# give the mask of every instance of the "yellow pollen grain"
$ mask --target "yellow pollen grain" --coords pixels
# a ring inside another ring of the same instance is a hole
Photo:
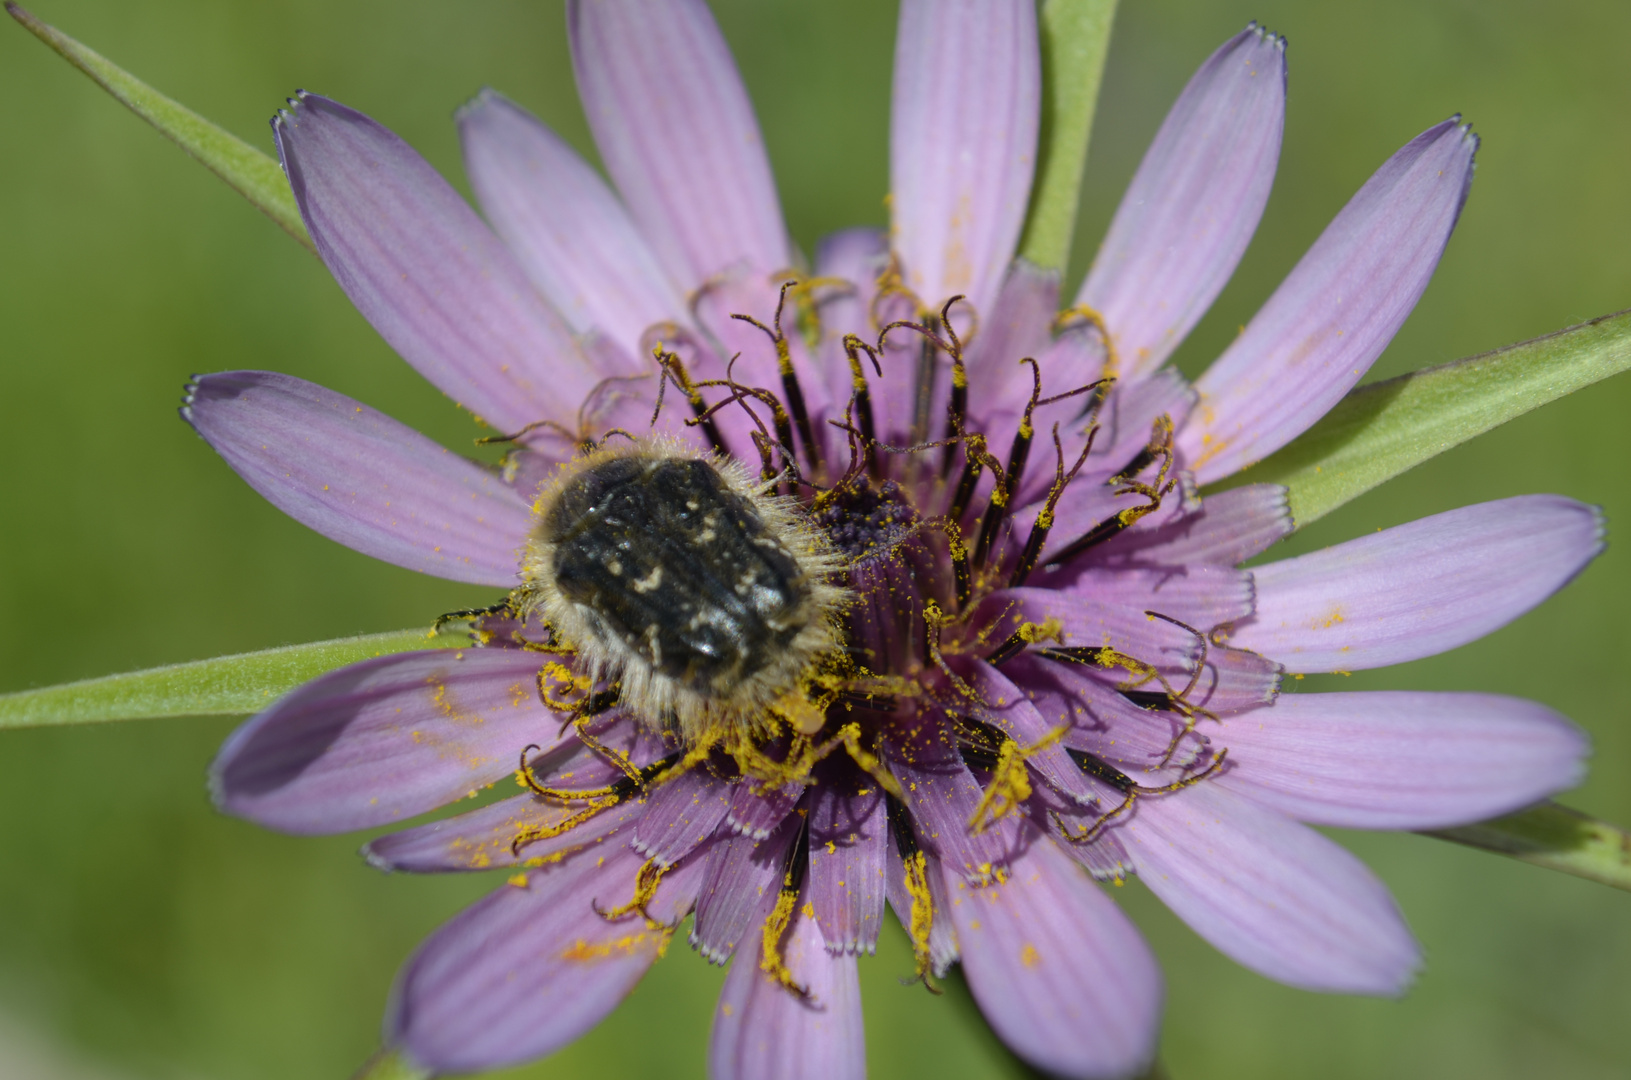
[[[1033,944],[1028,943],[1023,946],[1020,956],[1020,960],[1023,966],[1027,968],[1035,968],[1040,962],[1041,958],[1039,953]]]

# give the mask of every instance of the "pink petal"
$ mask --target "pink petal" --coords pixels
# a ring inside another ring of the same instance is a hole
[[[864,1027],[855,955],[829,955],[815,919],[799,910],[783,938],[784,961],[794,978],[809,992],[803,1000],[760,971],[761,943],[739,957],[727,976],[715,1015],[709,1053],[709,1074],[715,1080],[864,1080],[866,1073]]]
[[[1262,653],[1296,672],[1367,669],[1434,655],[1484,636],[1534,607],[1572,579],[1604,546],[1604,523],[1600,510],[1561,496],[1530,495],[1463,507],[1306,555],[1255,568],[1258,612],[1231,635],[1231,645]]]
[[[1392,156],[1347,204],[1241,334],[1196,383],[1203,399],[1197,420],[1180,432],[1179,446],[1202,484],[1230,475],[1283,446],[1325,414],[1368,370],[1414,307],[1438,263],[1468,193],[1478,139],[1454,117],[1426,131]]]
[[[709,839],[724,819],[731,802],[732,786],[702,770],[692,770],[663,784],[646,797],[647,809],[635,827],[631,845],[638,852],[665,867],[675,863]]]
[[[711,963],[723,965],[744,941],[757,932],[783,882],[789,846],[795,841],[803,820],[790,819],[763,841],[740,834],[724,836],[709,847],[690,943]]]
[[[1117,831],[1145,884],[1199,935],[1244,966],[1289,985],[1311,990],[1393,996],[1404,990],[1420,962],[1420,952],[1385,886],[1357,858],[1311,829],[1207,781],[1175,793],[1138,800],[1133,819]]]
[[[1285,694],[1274,707],[1226,718],[1212,738],[1229,747],[1230,770],[1218,783],[1291,817],[1314,824],[1367,829],[1426,829],[1461,825],[1511,812],[1580,783],[1589,746],[1585,735],[1563,717],[1536,702],[1487,694],[1404,692]]]
[[[453,802],[515,771],[523,747],[535,742],[546,749],[561,739],[562,718],[541,706],[535,684],[541,655],[520,650],[474,649],[401,653],[352,664],[306,683],[237,729],[225,743],[211,769],[211,785],[218,807],[281,831],[305,834],[340,832],[383,825]]]
[[[884,798],[876,784],[866,780],[865,794],[829,783],[815,785],[810,805],[809,872],[808,890],[811,906],[829,952],[874,952],[886,895],[886,844],[890,844]]]
[[[893,78],[890,157],[892,236],[908,286],[927,307],[936,310],[954,294],[966,294],[977,314],[989,312],[1023,224],[1034,170],[1040,106],[1040,67],[1033,0],[904,0],[901,7]]]
[[[1137,1074],[1154,1056],[1163,992],[1159,968],[1137,930],[1100,888],[1051,841],[1028,827],[1029,848],[1014,862],[1007,882],[977,889],[955,874],[945,880],[969,987],[985,1017],[1001,1038],[1023,1058],[1049,1073],[1073,1077],[1127,1077]]]
[[[621,202],[597,172],[546,125],[503,96],[486,89],[457,114],[466,171],[482,210],[534,283],[580,334],[599,328],[632,356],[640,356],[640,336],[649,325],[681,317],[686,306]]]
[[[279,509],[327,537],[360,552],[406,568],[453,580],[508,588],[516,585],[519,552],[532,528],[529,504],[491,471],[453,453],[385,415],[344,396],[290,376],[259,372],[229,372],[198,377],[180,413],[241,477]]]
[[[1077,299],[1103,315],[1118,348],[1124,378],[1158,368],[1201,317],[1232,274],[1255,231],[1270,192],[1280,150],[1285,106],[1285,40],[1252,25],[1219,48],[1197,71],[1169,113],[1127,191]]]
[[[781,212],[758,124],[727,44],[703,0],[571,0],[567,15],[574,67],[586,114],[603,161],[630,211],[676,287],[687,295],[717,273],[739,264],[765,274],[791,264]]]
[[[1198,511],[1184,514],[1151,530],[1129,530],[1089,553],[1083,561],[1091,565],[1154,564],[1177,566],[1199,563],[1233,566],[1252,558],[1295,530],[1286,488],[1271,484],[1250,484],[1205,496]]]
[[[278,149],[305,222],[325,263],[360,312],[401,356],[441,390],[489,424],[510,432],[541,419],[570,422],[579,402],[598,377],[575,349],[569,328],[536,291],[510,253],[444,179],[406,143],[369,117],[316,94],[303,94],[273,123]]]
[[[649,928],[638,915],[618,921],[602,920],[591,904],[610,909],[628,901],[641,858],[625,847],[587,854],[528,873],[524,885],[507,884],[447,922],[421,945],[399,975],[387,1021],[388,1042],[403,1046],[413,1060],[441,1074],[483,1071],[536,1058],[565,1045],[598,1023],[625,997],[665,948],[670,933]],[[650,909],[655,920],[683,917],[695,899],[697,874],[687,867],[666,876]]]

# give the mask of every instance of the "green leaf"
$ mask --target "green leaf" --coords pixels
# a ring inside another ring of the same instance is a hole
[[[353,1076],[352,1080],[428,1080],[433,1075],[430,1071],[408,1062],[399,1051],[389,1050],[382,1050],[373,1057]]]
[[[259,711],[287,691],[330,670],[373,657],[419,649],[468,647],[470,638],[464,633],[405,630],[297,645],[180,664],[32,690],[0,695],[0,729],[184,716],[244,714]]]
[[[1042,107],[1036,177],[1018,255],[1044,269],[1063,270],[1070,254],[1082,177],[1117,0],[1044,0],[1038,16],[1042,57]]]
[[[1463,827],[1424,832],[1427,835],[1502,854],[1631,892],[1631,833],[1558,804],[1546,802],[1511,815]]]
[[[7,0],[5,8],[16,20],[99,85],[216,174],[308,249],[316,250],[303,222],[283,171],[276,160],[157,91],[93,51],[39,19],[18,4]]]
[[[1294,521],[1300,528],[1396,475],[1527,412],[1631,367],[1631,311],[1606,316],[1532,340],[1353,390],[1308,432],[1229,482],[1272,482],[1288,486]]]

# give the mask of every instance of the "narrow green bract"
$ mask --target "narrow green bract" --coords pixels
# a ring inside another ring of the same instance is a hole
[[[113,96],[211,170],[308,249],[315,251],[279,162],[159,92],[9,0],[5,9],[20,23]]]
[[[1624,830],[1549,801],[1511,815],[1472,825],[1424,833],[1435,837],[1502,854],[1631,892],[1631,835]]]
[[[0,696],[0,729],[167,717],[254,713],[291,689],[330,670],[381,655],[423,649],[467,646],[470,638],[462,633],[437,634],[427,630],[407,630],[290,646],[103,677]]]
[[[1062,271],[1069,257],[1085,161],[1117,0],[1045,0],[1038,15],[1042,56],[1042,106],[1036,176],[1018,255],[1041,268]]]
[[[1631,315],[1629,311],[1603,317],[1523,343],[1354,389],[1312,428],[1284,448],[1231,480],[1226,486],[1248,482],[1271,482],[1288,486],[1293,517],[1298,527],[1307,525],[1359,495],[1445,451],[1529,411],[1631,367]]]

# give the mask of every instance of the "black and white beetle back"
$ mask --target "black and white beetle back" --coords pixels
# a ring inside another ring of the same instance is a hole
[[[826,580],[842,563],[792,498],[776,495],[731,458],[705,457],[664,442],[646,441],[605,448],[570,464],[535,504],[537,524],[523,564],[523,606],[538,613],[576,648],[595,676],[619,682],[622,705],[656,727],[678,726],[692,740],[725,725],[760,728],[765,710],[775,708],[797,724],[804,679],[812,665],[839,644],[833,618],[847,594]]]

